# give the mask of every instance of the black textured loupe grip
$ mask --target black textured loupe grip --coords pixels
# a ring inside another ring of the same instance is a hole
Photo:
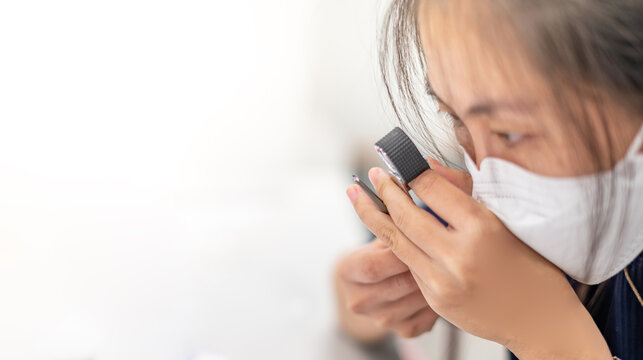
[[[397,172],[405,183],[409,183],[423,172],[429,168],[427,161],[423,157],[410,138],[398,127],[396,127],[376,143],[375,145],[382,149],[396,168]]]

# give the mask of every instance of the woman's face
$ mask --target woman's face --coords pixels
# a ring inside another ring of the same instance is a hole
[[[569,176],[594,172],[598,169],[585,145],[588,141],[581,137],[569,118],[561,115],[559,99],[553,96],[547,81],[528,56],[511,27],[488,8],[473,5],[466,1],[444,2],[422,1],[418,8],[418,26],[428,67],[428,81],[441,109],[453,115],[457,138],[478,166],[487,157],[503,158],[536,173],[551,176]],[[583,104],[583,118],[596,129],[594,142],[600,152],[608,153],[610,146],[619,160],[623,156],[638,126],[612,104],[602,103],[600,111],[577,97],[577,101]],[[601,114],[610,120],[607,124],[620,124],[606,131],[602,128]],[[614,145],[609,145],[608,135]]]

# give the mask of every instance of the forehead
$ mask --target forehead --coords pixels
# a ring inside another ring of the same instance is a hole
[[[542,96],[547,88],[519,38],[505,9],[488,1],[482,0],[475,1],[457,0],[446,1],[434,0],[419,1],[417,11],[418,28],[427,62],[429,83],[437,94],[457,110],[479,99],[500,99],[519,95],[524,98]]]

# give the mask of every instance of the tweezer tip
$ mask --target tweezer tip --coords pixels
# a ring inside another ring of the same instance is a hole
[[[354,182],[359,182],[360,180],[358,176],[354,174],[352,176]]]

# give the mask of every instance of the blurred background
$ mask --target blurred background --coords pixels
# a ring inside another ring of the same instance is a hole
[[[331,271],[340,255],[366,242],[368,238],[344,193],[353,172],[379,164],[371,145],[396,124],[383,95],[376,60],[376,27],[388,2],[367,0],[203,1],[24,1],[0,2],[0,359],[394,359],[398,356],[386,346],[376,349],[359,346],[338,329]],[[502,359],[506,355],[500,346],[462,334],[458,359]],[[412,359],[445,359],[447,325],[439,322],[432,333],[411,342],[427,352]]]

